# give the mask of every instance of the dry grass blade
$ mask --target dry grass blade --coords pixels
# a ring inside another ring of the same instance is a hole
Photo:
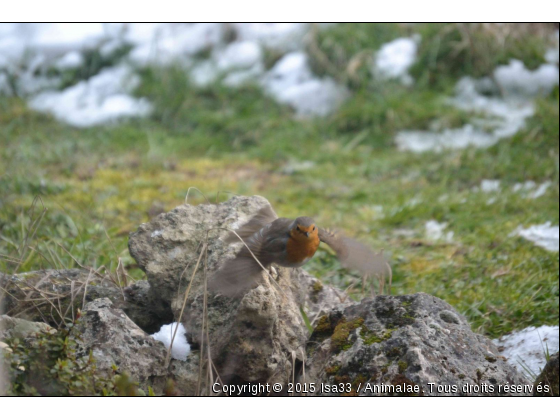
[[[30,220],[32,220],[31,225],[27,230],[24,236],[24,239],[18,251],[20,261],[12,272],[16,274],[24,260],[25,253],[28,248],[29,242],[31,242],[35,236],[44,217],[48,209],[45,206],[40,196],[36,196],[34,199],[30,208]],[[36,205],[39,200],[43,208],[40,215],[37,219],[33,219],[34,214]],[[25,230],[23,226],[23,217],[22,220],[22,229]]]
[[[179,323],[182,318],[184,311],[193,282],[205,249],[208,245],[204,242],[203,247],[193,271],[189,284],[185,292],[184,299],[178,320]],[[169,366],[170,359],[172,346],[178,329],[178,324],[174,330],[172,339],[169,347],[167,353],[165,361],[165,367]]]
[[[185,204],[188,204],[188,200],[191,189],[194,190],[195,190],[201,194],[204,198],[206,200],[207,204],[210,204],[210,202],[204,193],[201,192],[198,188],[194,187],[189,187],[187,191],[187,193],[185,199]]]

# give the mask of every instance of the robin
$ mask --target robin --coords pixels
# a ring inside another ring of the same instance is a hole
[[[225,240],[230,243],[242,240],[245,244],[234,258],[226,262],[210,279],[209,288],[215,292],[232,297],[240,296],[258,283],[263,267],[268,268],[273,264],[284,267],[301,267],[313,257],[322,241],[333,249],[344,267],[357,270],[364,276],[378,275],[384,271],[388,265],[381,253],[375,253],[367,246],[353,239],[344,236],[337,232],[318,227],[311,217],[299,217],[295,219],[279,218],[270,206],[264,207],[234,234],[230,234]]]

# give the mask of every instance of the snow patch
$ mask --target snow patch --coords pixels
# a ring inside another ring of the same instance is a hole
[[[414,62],[417,54],[417,46],[419,39],[414,38],[399,38],[383,45],[375,55],[373,73],[384,79],[399,79],[404,85],[411,85],[413,81],[412,77],[408,74],[408,70]]]
[[[495,70],[494,75],[497,85],[489,78],[477,80],[467,77],[460,80],[456,87],[456,96],[450,100],[450,104],[459,109],[470,112],[483,114],[487,117],[475,119],[470,123],[460,128],[445,130],[441,132],[433,131],[404,131],[397,133],[395,141],[399,149],[420,153],[428,151],[440,152],[446,149],[462,149],[470,146],[485,148],[492,146],[501,140],[512,136],[524,128],[526,120],[534,114],[534,106],[532,100],[536,96],[549,94],[558,84],[559,74],[557,66],[549,64],[544,64],[534,71],[527,70],[522,63],[513,59],[508,66],[500,66]],[[501,92],[504,97],[492,97],[485,94]]]
[[[82,127],[96,125],[114,121],[124,117],[146,116],[152,108],[146,100],[131,97],[127,93],[135,87],[139,81],[137,77],[132,76],[130,68],[122,66],[107,69],[86,81],[83,81],[60,92],[56,91],[49,91],[41,93],[30,100],[30,107],[38,111],[51,113],[58,119],[74,126]]]
[[[560,247],[559,244],[559,226],[552,226],[550,221],[540,225],[533,225],[526,229],[520,227],[511,234],[515,236],[520,236],[551,252],[558,252]]]
[[[153,334],[152,336],[154,339],[163,343],[168,350],[170,347],[176,327],[178,326],[177,332],[173,341],[173,345],[171,351],[171,357],[177,360],[185,361],[191,350],[190,346],[186,338],[186,330],[182,323],[177,323],[176,322],[162,326],[159,332]]]
[[[425,231],[426,237],[430,240],[436,241],[443,240],[448,242],[452,241],[454,236],[454,232],[444,232],[448,225],[445,223],[440,223],[434,220],[431,220],[425,223]]]
[[[335,110],[349,95],[348,90],[339,85],[332,79],[327,77],[322,79],[317,78],[313,75],[309,66],[307,56],[302,52],[295,52],[285,55],[265,76],[262,82],[264,90],[281,103],[291,105],[299,116],[326,116]]]
[[[523,98],[535,97],[541,95],[548,95],[559,83],[559,71],[557,66],[553,64],[542,64],[540,67],[533,71],[526,69],[522,61],[512,59],[508,65],[498,66],[494,72],[494,78],[505,96],[517,96]]]
[[[485,193],[495,192],[499,192],[501,188],[501,181],[499,180],[481,180],[480,190]]]
[[[70,51],[58,60],[55,65],[59,69],[64,70],[71,69],[79,67],[83,65],[84,60],[82,56],[79,52],[75,51]]]
[[[224,71],[235,69],[244,68],[244,69],[252,67],[260,63],[262,57],[261,48],[256,42],[248,41],[242,41],[240,42],[235,42],[230,44],[223,50],[219,50],[214,53],[216,58],[217,66],[219,70]]]
[[[310,24],[306,23],[235,23],[231,25],[237,32],[239,39],[258,42],[265,47],[285,52],[301,47],[304,37],[310,28]]]
[[[538,375],[546,364],[546,360],[545,356],[547,347],[550,355],[556,353],[559,349],[559,326],[542,326],[537,328],[531,327],[513,333],[492,341],[501,350],[501,354],[508,359],[508,362],[516,366],[519,371],[528,375],[527,369],[531,370],[531,374]]]

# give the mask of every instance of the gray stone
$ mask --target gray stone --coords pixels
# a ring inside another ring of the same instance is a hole
[[[530,388],[523,388],[521,392],[506,392],[504,385],[529,385],[528,380],[502,358],[494,344],[488,339],[472,332],[467,320],[444,301],[423,293],[413,295],[395,296],[379,296],[341,309],[336,309],[320,319],[307,347],[306,375],[300,381],[317,384],[315,395],[483,395],[530,395]],[[318,384],[333,386],[340,383],[351,384],[349,389],[327,389]],[[400,389],[374,389],[373,385],[401,385]]]
[[[153,387],[156,393],[161,393],[164,384],[168,377],[165,366],[166,350],[163,344],[153,339],[130,320],[122,310],[115,307],[109,299],[103,298],[89,303],[83,308],[81,317],[72,331],[72,335],[77,340],[77,356],[87,356],[91,351],[96,361],[96,366],[98,371],[108,376],[113,374],[113,365],[117,367],[119,373],[128,373],[133,379],[139,383],[141,389],[147,390],[148,385]]]
[[[1,341],[9,339],[16,338],[24,340],[28,338],[32,338],[38,334],[51,333],[57,332],[56,330],[45,323],[28,321],[23,319],[15,318],[5,315],[0,315],[0,339]]]

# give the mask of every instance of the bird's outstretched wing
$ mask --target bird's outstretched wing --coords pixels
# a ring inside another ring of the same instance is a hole
[[[211,275],[208,283],[208,287],[211,292],[218,293],[231,298],[237,298],[242,296],[248,291],[258,285],[262,272],[262,268],[248,252],[241,251],[234,259],[228,261],[219,269]]]
[[[226,243],[231,243],[239,241],[238,234],[243,241],[247,241],[251,236],[260,230],[267,225],[271,223],[278,218],[278,217],[270,205],[267,205],[256,212],[254,216],[246,223],[236,230],[237,235],[230,233],[226,238]]]
[[[384,257],[382,252],[376,253],[369,247],[354,239],[345,236],[338,232],[322,228],[319,228],[319,236],[321,241],[325,243],[335,251],[343,267],[356,270],[369,277],[377,275],[385,275],[388,270],[388,263]]]
[[[210,277],[209,286],[210,290],[226,296],[235,298],[243,295],[249,290],[255,287],[262,278],[262,267],[268,268],[271,263],[278,262],[285,252],[287,236],[280,233],[285,232],[291,220],[278,218],[270,206],[266,206],[260,210],[244,225],[235,232],[240,236],[231,233],[225,240],[230,243],[239,241],[239,237],[243,240],[243,244],[235,257],[227,261],[215,272]]]

